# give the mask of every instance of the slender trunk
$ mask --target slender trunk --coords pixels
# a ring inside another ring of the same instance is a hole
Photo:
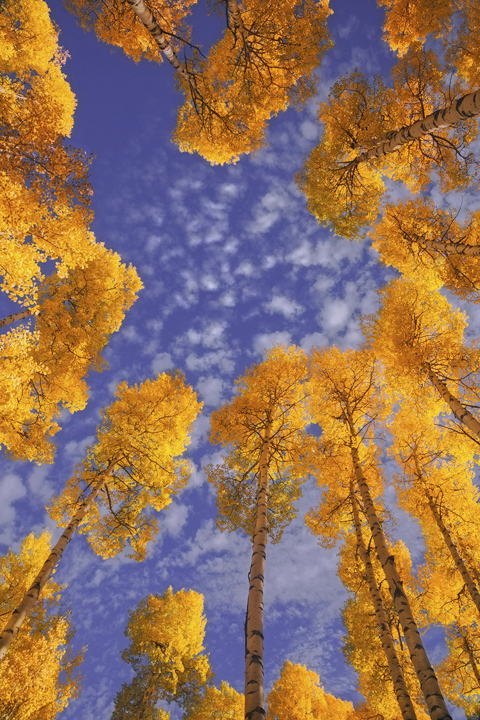
[[[227,0],[227,5],[230,16],[232,20],[233,30],[234,33],[238,32],[242,38],[245,48],[247,48],[248,44],[248,36],[249,34],[244,25],[243,21],[238,5],[237,0]]]
[[[464,648],[468,656],[470,665],[471,665],[474,675],[477,681],[478,688],[480,688],[480,672],[471,648],[466,635],[465,635],[457,624],[457,628],[461,637]]]
[[[0,320],[0,328],[4,327],[17,321],[30,317],[34,314],[32,310],[24,310],[10,315]]]
[[[371,561],[362,535],[357,503],[354,493],[353,481],[351,481],[350,490],[357,544],[361,560],[364,564],[368,586],[375,612],[377,626],[383,649],[386,657],[398,704],[401,711],[403,720],[418,720],[405,682],[402,668],[399,661],[390,627]]]
[[[252,558],[249,576],[250,581],[248,599],[246,629],[245,685],[245,720],[264,720],[265,716],[264,690],[263,647],[263,596],[267,533],[267,500],[269,472],[270,442],[272,430],[271,423],[268,419],[265,429],[259,461],[259,474],[257,492],[256,518],[253,539]]]
[[[150,672],[146,686],[141,699],[137,720],[143,720],[146,716],[148,710],[151,709],[151,698],[155,688],[154,683],[155,678],[158,676],[158,672],[156,672],[152,669]],[[154,705],[157,701],[156,699]]]
[[[19,605],[14,611],[0,636],[0,661],[5,656],[12,642],[17,635],[22,624],[33,608],[39,597],[42,590],[62,556],[65,549],[81,521],[88,511],[113,470],[116,460],[112,460],[105,472],[101,474],[100,478],[69,523],[38,574]]]
[[[388,550],[382,528],[365,478],[360,463],[357,449],[352,445],[351,451],[357,483],[362,498],[364,509],[372,534],[377,554],[389,586],[396,611],[398,615],[409,652],[415,670],[432,720],[452,720],[447,708],[434,671],[431,665],[424,647],[407,598],[403,589],[403,584],[397,570],[394,558]]]
[[[480,245],[470,245],[459,242],[451,242],[439,241],[430,239],[426,240],[416,236],[409,242],[415,242],[421,247],[430,249],[450,255],[480,256]]]
[[[441,129],[449,127],[464,120],[480,115],[480,89],[461,98],[442,110],[438,110],[431,114],[407,127],[404,127],[397,131],[390,133],[388,139],[362,153],[345,166],[345,170],[372,159],[384,156],[395,151],[404,145]]]
[[[441,532],[445,542],[457,569],[460,573],[470,595],[480,614],[480,593],[472,577],[465,564],[460,556],[448,530],[445,525],[442,519],[437,506],[428,490],[426,488],[426,494],[431,511],[438,527]]]
[[[132,8],[156,42],[158,46],[172,66],[178,71],[180,75],[190,83],[191,78],[186,70],[184,63],[180,61],[174,51],[150,10],[146,6],[143,0],[125,0]]]
[[[441,396],[449,406],[452,412],[459,421],[464,424],[476,435],[480,438],[480,422],[464,407],[460,401],[451,394],[445,384],[428,365],[428,375],[430,380]]]

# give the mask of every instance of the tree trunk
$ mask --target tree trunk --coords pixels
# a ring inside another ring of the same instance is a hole
[[[430,380],[441,396],[449,406],[452,412],[459,421],[464,424],[476,435],[480,438],[480,422],[464,407],[460,401],[451,394],[445,384],[428,365],[428,375]]]
[[[470,595],[480,615],[480,593],[472,577],[465,564],[460,556],[448,530],[445,525],[442,519],[437,506],[427,488],[426,493],[431,511],[438,527],[441,532],[445,542],[457,569],[460,573]]]
[[[257,490],[257,497],[256,518],[253,539],[252,558],[249,576],[250,581],[248,599],[246,625],[245,689],[245,720],[265,720],[263,650],[263,596],[267,533],[267,501],[269,470],[270,442],[272,430],[271,423],[268,419],[265,429],[259,461],[259,474]]]
[[[361,163],[372,159],[384,156],[395,151],[404,145],[441,129],[449,127],[463,120],[475,117],[480,114],[480,89],[461,98],[442,110],[438,110],[421,120],[417,121],[408,127],[404,127],[397,131],[390,133],[388,139],[363,153],[346,165],[344,169],[348,170]]]
[[[245,47],[247,50],[248,42],[248,36],[249,34],[244,25],[242,17],[240,12],[238,6],[237,0],[227,0],[227,4],[228,10],[232,19],[233,29],[234,34],[238,31],[242,38]]]
[[[186,70],[184,63],[180,61],[174,51],[150,10],[146,6],[143,0],[125,0],[132,8],[151,35],[162,52],[170,63],[190,85],[191,78]]]
[[[0,661],[4,657],[25,619],[29,614],[37,601],[42,590],[62,556],[65,549],[72,537],[80,522],[84,517],[91,506],[113,470],[116,460],[112,460],[105,472],[101,474],[100,478],[69,523],[38,574],[31,586],[5,626],[3,631],[0,635]]]
[[[396,568],[394,557],[388,550],[382,528],[365,478],[360,463],[357,449],[352,445],[351,451],[358,488],[361,494],[365,513],[371,530],[377,554],[389,586],[396,611],[398,615],[409,652],[415,670],[432,720],[452,720],[447,708],[434,671],[430,663],[424,647],[407,598],[403,589],[403,584]]]
[[[362,535],[357,503],[354,493],[353,480],[350,484],[350,491],[358,549],[361,559],[364,564],[368,586],[374,608],[378,630],[384,652],[386,657],[398,704],[401,711],[403,720],[418,720],[405,682],[402,668],[399,661],[390,627],[371,561]]]
[[[450,255],[480,256],[480,245],[470,245],[458,242],[448,242],[432,240],[426,240],[416,237],[412,240],[421,247],[430,249]]]
[[[33,316],[34,312],[31,310],[24,310],[7,316],[0,321],[0,328],[4,327],[17,321]]]
[[[473,673],[477,681],[478,687],[480,690],[480,672],[471,648],[466,635],[465,635],[457,624],[457,628],[461,637],[464,648],[468,656],[470,665],[471,665]]]

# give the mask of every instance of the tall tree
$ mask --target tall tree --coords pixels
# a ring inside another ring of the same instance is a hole
[[[281,2],[250,0],[240,4],[233,0],[223,2],[226,8],[228,25],[223,37],[210,51],[207,59],[197,57],[195,67],[195,89],[200,102],[192,93],[179,112],[174,138],[182,151],[197,152],[212,163],[235,162],[241,153],[256,151],[266,144],[265,133],[268,120],[292,104],[300,108],[315,92],[315,70],[320,66],[324,53],[332,46],[325,20],[330,13],[327,0],[285,0]]]
[[[131,548],[130,556],[139,561],[146,557],[148,542],[152,540],[158,529],[156,516],[145,512],[148,506],[159,512],[171,502],[171,495],[180,491],[186,484],[189,474],[189,462],[177,458],[182,454],[188,442],[189,430],[201,407],[192,389],[185,384],[183,376],[177,373],[158,375],[154,381],[148,380],[138,386],[128,387],[127,383],[118,384],[115,402],[102,411],[102,422],[97,431],[97,442],[88,449],[85,459],[78,466],[62,494],[53,499],[48,509],[52,517],[60,525],[70,516],[70,521],[28,591],[8,622],[0,636],[0,658],[4,656],[22,624],[35,604],[43,588],[79,525],[79,533],[88,533],[88,540],[96,553],[105,558],[114,556],[129,543]]]
[[[345,585],[357,595],[361,594],[361,599],[350,614],[350,625],[361,628],[362,640],[355,642],[355,652],[350,652],[348,643],[345,651],[349,659],[360,674],[360,690],[377,711],[392,709],[392,703],[401,711],[403,720],[418,720],[417,706],[412,698],[411,684],[407,684],[405,676],[405,658],[392,634],[392,626],[398,627],[398,618],[392,621],[391,603],[386,602],[385,593],[380,591],[381,586],[385,591],[385,578],[373,557],[371,534],[365,527],[352,467],[352,461],[348,449],[330,441],[327,453],[321,457],[315,469],[316,483],[324,489],[319,505],[305,516],[306,524],[324,547],[332,547],[340,539],[344,540],[340,552],[342,560],[338,573]],[[375,504],[382,520],[388,516],[378,495],[384,489],[374,453],[364,457],[363,463],[365,470],[369,472],[370,485],[375,487]],[[367,626],[363,620],[365,613],[370,619]],[[377,673],[380,667],[384,673],[380,680]],[[371,617],[375,617],[376,629]],[[327,419],[324,412],[322,423]]]
[[[480,590],[469,566],[472,561],[476,565],[480,560],[480,524],[478,520],[478,488],[474,485],[473,444],[465,442],[463,436],[453,435],[436,427],[430,418],[402,410],[396,417],[391,429],[394,440],[392,450],[403,471],[401,475],[394,477],[401,507],[419,522],[425,539],[426,555],[433,575],[439,565],[443,565],[445,575],[449,577],[448,587],[443,583],[429,590],[430,596],[436,595],[436,601],[446,606],[460,594],[465,593],[476,608],[480,622]],[[448,611],[442,620],[448,624]]]
[[[387,285],[381,293],[382,303],[378,315],[365,318],[364,329],[378,355],[385,364],[391,385],[395,385],[411,400],[424,403],[427,393],[438,393],[459,422],[455,429],[465,433],[478,444],[480,440],[480,423],[467,408],[477,403],[480,391],[476,378],[479,364],[477,344],[466,345],[463,338],[466,322],[464,314],[452,308],[447,299],[437,291],[418,281],[396,279]]]
[[[45,587],[43,595],[35,610],[23,626],[14,649],[0,666],[0,717],[10,720],[52,720],[80,694],[80,676],[78,668],[83,659],[83,650],[74,656],[70,646],[74,633],[68,614],[61,606],[61,591],[65,588],[50,580]],[[50,534],[46,531],[37,537],[31,533],[24,540],[17,554],[11,550],[0,559],[0,617],[8,617],[22,597],[40,568],[50,549]]]
[[[480,52],[479,32],[480,28],[480,10],[477,3],[466,0],[378,0],[379,5],[386,6],[386,16],[384,26],[385,33],[384,38],[393,50],[403,55],[412,44],[419,42],[423,44],[429,35],[441,39],[446,58],[456,73],[460,75],[470,89],[478,88],[480,80],[479,64]]]
[[[179,45],[189,45],[190,32],[183,22],[190,9],[191,0],[164,5],[155,0],[147,5],[141,0],[99,2],[95,0],[66,0],[66,5],[79,19],[84,29],[94,28],[100,38],[121,47],[137,61],[141,56],[160,61],[162,51],[177,71],[179,83],[186,99],[179,112],[174,138],[182,151],[197,152],[212,163],[236,162],[240,154],[257,150],[265,144],[265,131],[269,118],[292,104],[300,106],[313,95],[315,87],[315,72],[331,42],[326,26],[326,19],[330,13],[327,0],[285,0],[279,4],[272,1],[247,0],[243,5],[234,0],[224,0],[218,4],[226,13],[227,25],[223,38],[211,49],[206,59],[196,47],[191,58],[179,59],[178,54]]]
[[[296,347],[285,348],[278,346],[269,351],[264,362],[251,368],[236,381],[237,391],[232,401],[212,414],[210,437],[212,441],[232,448],[223,466],[208,468],[208,479],[216,485],[220,527],[230,530],[243,529],[252,539],[252,558],[249,576],[249,588],[246,619],[245,720],[261,720],[265,713],[263,678],[263,614],[266,547],[269,538],[279,539],[283,528],[296,515],[292,503],[300,494],[300,484],[309,471],[308,451],[312,451],[315,441],[306,434],[305,428],[309,421],[305,408],[306,355]]]
[[[374,356],[365,350],[340,352],[337,348],[325,349],[313,349],[311,356],[311,397],[310,402],[312,417],[322,428],[322,438],[332,444],[332,453],[335,446],[346,465],[348,476],[354,473],[362,505],[378,558],[385,576],[418,680],[432,720],[445,720],[451,717],[446,706],[436,677],[425,649],[394,558],[388,547],[381,516],[377,511],[374,495],[380,494],[382,487],[380,475],[376,469],[374,434],[375,425],[386,411],[384,401],[379,392],[380,378]]]
[[[161,595],[150,595],[140,601],[131,614],[124,634],[131,640],[129,645],[122,655],[123,659],[133,667],[135,674],[132,682],[124,685],[116,697],[112,720],[164,720],[162,710],[155,708],[159,700],[175,701],[187,709],[193,706],[207,684],[211,683],[212,676],[207,655],[202,653],[206,619],[203,614],[203,596],[193,590],[173,592],[171,587]]]
[[[378,251],[383,262],[400,270],[404,275],[412,280],[420,273],[425,281],[428,277],[429,286],[439,288],[443,286],[466,301],[480,302],[480,232],[478,212],[470,213],[462,224],[456,220],[457,213],[453,208],[445,210],[436,207],[429,197],[418,197],[395,204],[387,204],[381,217],[369,234],[373,241],[372,245]]]
[[[350,702],[341,700],[326,692],[321,685],[318,674],[301,665],[285,661],[282,666],[280,676],[275,682],[268,696],[268,703],[267,720],[333,720],[349,720],[354,707]]]
[[[189,708],[187,713],[183,715],[182,720],[219,720],[243,720],[244,716],[244,695],[235,691],[227,682],[222,681],[219,688],[212,686],[207,687],[201,698],[196,700]]]
[[[385,191],[384,177],[402,181],[411,191],[417,193],[426,188],[433,177],[438,179],[444,191],[470,186],[476,189],[480,177],[478,162],[469,144],[478,136],[476,123],[467,121],[480,113],[480,92],[466,95],[460,81],[450,82],[449,74],[432,51],[414,45],[392,70],[392,87],[387,87],[382,79],[376,75],[372,84],[357,69],[341,78],[332,88],[328,102],[321,105],[317,118],[326,126],[320,144],[310,153],[297,180],[306,194],[309,208],[322,224],[331,225],[336,233],[352,238],[362,227],[376,219]]]
[[[420,689],[411,665],[405,643],[381,568],[371,549],[368,535],[362,527],[357,524],[359,513],[356,509],[355,536],[347,535],[340,553],[339,576],[351,594],[343,610],[343,622],[347,631],[343,651],[347,660],[359,674],[358,688],[373,709],[386,719],[393,720],[398,717],[398,708],[402,713],[402,718],[428,719],[421,706]],[[408,588],[412,588],[411,563],[407,548],[400,541],[390,546],[404,583],[408,583]],[[354,508],[358,501],[354,498]]]
[[[67,146],[64,139],[71,134],[75,98],[62,72],[62,65],[65,57],[57,43],[57,32],[50,19],[47,4],[42,0],[6,0],[3,4],[0,20],[0,184],[0,271],[2,286],[12,299],[32,306],[32,278],[42,277],[42,263],[49,259],[58,260],[63,269],[80,265],[90,258],[94,242],[87,226],[91,216],[89,206],[91,191],[88,182],[88,162],[83,152]]]
[[[36,303],[29,316],[35,321],[32,329],[27,325],[0,337],[3,397],[7,399],[0,409],[1,426],[0,442],[4,444],[10,456],[16,459],[52,462],[55,445],[49,440],[60,428],[57,421],[62,409],[67,408],[72,412],[85,408],[88,396],[88,386],[84,377],[92,370],[101,371],[106,365],[100,353],[114,331],[118,330],[126,312],[135,300],[142,285],[134,268],[124,265],[117,254],[98,244],[95,249],[95,258],[65,274],[58,272],[40,282],[37,292]],[[9,320],[27,319],[22,311],[19,317],[13,316]]]

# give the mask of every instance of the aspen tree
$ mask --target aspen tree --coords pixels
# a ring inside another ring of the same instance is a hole
[[[372,443],[375,424],[386,411],[383,400],[379,395],[379,375],[372,353],[364,350],[341,353],[337,348],[312,351],[310,360],[311,374],[310,410],[315,421],[322,426],[322,438],[340,448],[341,456],[349,459],[348,472],[354,473],[365,516],[370,530],[377,555],[384,572],[410,655],[432,720],[445,720],[451,718],[442,695],[438,682],[425,649],[393,556],[389,550],[372,491],[378,494],[378,478],[375,482],[375,449]]]
[[[243,694],[237,693],[227,682],[222,681],[219,687],[211,686],[206,688],[204,694],[191,705],[187,712],[183,717],[183,720],[219,720],[243,720],[244,716],[244,707],[245,703]]]
[[[241,154],[255,151],[266,144],[265,131],[269,119],[292,104],[300,106],[313,96],[315,88],[315,72],[331,42],[325,22],[329,14],[328,0],[283,0],[280,4],[273,1],[248,0],[240,5],[234,0],[223,0],[219,5],[225,9],[227,26],[222,39],[212,47],[206,59],[194,45],[192,57],[180,59],[178,52],[180,46],[189,45],[190,29],[183,24],[193,0],[178,1],[165,5],[155,0],[147,5],[141,0],[99,2],[95,0],[67,0],[66,5],[77,17],[85,29],[93,28],[101,39],[118,46],[137,61],[142,57],[159,61],[163,53],[176,70],[180,87],[186,98],[178,114],[178,121],[173,138],[182,151],[197,152],[213,164],[235,162]]]
[[[176,701],[186,709],[194,705],[201,692],[212,680],[208,657],[202,653],[206,619],[203,614],[203,596],[193,590],[173,592],[171,587],[161,595],[150,595],[140,601],[130,615],[124,634],[131,640],[129,646],[122,654],[123,660],[133,666],[135,675],[131,683],[125,683],[116,697],[112,720],[164,720],[165,713],[156,707],[159,700]]]
[[[469,568],[470,563],[480,563],[480,524],[478,520],[478,490],[474,483],[473,451],[474,447],[461,436],[440,431],[434,424],[431,417],[412,413],[412,409],[400,411],[390,427],[394,440],[391,450],[402,469],[402,474],[394,477],[401,507],[419,522],[425,539],[427,560],[432,569],[441,564],[445,566],[443,571],[450,579],[446,588],[444,583],[436,587],[432,584],[429,593],[435,595],[438,603],[446,606],[462,591],[476,608],[480,622],[480,590]],[[448,609],[440,622],[449,625]]]
[[[404,276],[414,281],[420,272],[424,281],[428,280],[429,286],[438,289],[443,286],[466,301],[480,302],[480,232],[478,212],[470,213],[464,223],[458,223],[454,209],[443,210],[435,206],[429,197],[420,197],[395,204],[387,204],[380,219],[368,234],[372,239],[372,246],[378,251],[383,262],[400,270]]]
[[[147,514],[146,509],[161,510],[171,502],[171,495],[179,492],[186,484],[189,474],[189,462],[177,458],[182,454],[189,440],[188,435],[191,426],[201,407],[194,392],[185,383],[182,374],[159,374],[155,380],[147,380],[139,386],[118,385],[115,401],[102,411],[102,422],[97,431],[97,442],[88,449],[85,459],[77,467],[62,494],[53,499],[48,509],[51,516],[61,526],[68,517],[70,521],[31,586],[7,623],[0,637],[0,657],[4,656],[24,620],[30,612],[76,530],[87,535],[93,550],[103,558],[113,557],[129,543],[132,548],[129,556],[140,562],[146,557],[148,544],[158,530],[157,519],[153,514]]]
[[[63,0],[67,10],[73,13],[84,30],[88,31],[93,30],[100,40],[120,48],[136,62],[145,59],[159,63],[163,61],[163,54],[176,70],[184,70],[177,54],[182,45],[190,39],[191,29],[186,23],[186,19],[191,11],[191,7],[197,0],[176,0],[170,3],[165,3],[158,0],[149,0],[148,6],[141,0],[109,0],[105,2],[98,0]]]
[[[478,366],[478,351],[475,344],[466,345],[462,338],[467,323],[464,314],[453,309],[443,295],[422,283],[396,279],[387,285],[381,292],[382,304],[377,315],[365,317],[364,328],[372,346],[385,365],[389,382],[396,385],[403,395],[423,403],[427,394],[438,393],[460,424],[456,428],[478,443],[480,436],[480,423],[467,408],[477,401],[479,391],[475,378]]]
[[[299,348],[277,346],[268,352],[264,362],[251,368],[236,381],[237,392],[232,401],[212,414],[210,438],[212,442],[232,447],[222,467],[207,467],[208,480],[216,485],[220,528],[230,530],[243,529],[252,539],[252,559],[250,568],[246,623],[245,720],[260,720],[265,714],[263,679],[263,613],[266,546],[268,539],[279,539],[283,528],[296,515],[292,502],[300,496],[300,483],[305,479],[309,469],[308,453],[313,451],[316,441],[304,432],[309,419],[304,407],[306,370],[306,356]]]
[[[350,702],[341,700],[326,692],[321,685],[318,674],[301,665],[285,661],[282,666],[280,676],[275,682],[268,696],[268,703],[267,720],[316,720],[320,718],[324,720],[350,720],[353,707]]]
[[[83,660],[83,650],[74,656],[70,647],[74,634],[69,615],[61,607],[61,593],[64,588],[50,579],[45,587],[42,598],[22,628],[15,647],[0,666],[0,717],[13,720],[53,720],[80,692],[80,676],[78,668]],[[24,539],[18,553],[9,552],[0,559],[0,616],[6,618],[19,602],[40,568],[50,549],[50,534],[46,531],[37,537],[32,533]]]
[[[423,44],[430,34],[441,40],[447,61],[471,89],[478,88],[480,81],[479,63],[480,53],[480,10],[477,3],[466,0],[378,0],[379,4],[386,7],[386,16],[384,24],[384,38],[391,48],[400,54],[404,54],[412,44],[419,42]]]
[[[420,689],[407,653],[403,636],[399,628],[395,611],[378,562],[370,548],[371,539],[363,526],[357,525],[359,511],[355,508],[357,501],[354,495],[355,535],[347,534],[340,552],[339,576],[351,594],[342,612],[343,622],[347,631],[343,652],[348,662],[355,668],[359,675],[358,688],[374,711],[384,716],[385,720],[397,718],[399,707],[403,718],[428,719],[421,705]],[[407,549],[400,541],[390,546],[404,582],[412,586],[410,557]]]
[[[480,708],[480,635],[477,626],[464,626],[461,615],[450,626],[447,631],[447,645],[449,652],[447,656],[439,665],[438,672],[447,696],[451,701],[465,712],[468,718],[475,718]]]
[[[301,107],[315,92],[315,71],[320,65],[324,54],[332,45],[325,21],[330,13],[327,0],[299,2],[295,0],[285,0],[281,2],[250,0],[238,5],[236,0],[228,0],[226,4],[228,25],[221,40],[211,49],[206,60],[196,58],[196,72],[195,89],[202,102],[198,102],[192,92],[179,112],[174,138],[182,151],[197,152],[212,163],[236,162],[241,153],[256,151],[266,144],[265,133],[268,120],[291,105]]]
[[[49,440],[60,428],[57,421],[62,409],[68,408],[72,412],[85,408],[88,396],[88,387],[85,377],[92,370],[102,371],[106,366],[101,353],[111,334],[119,329],[126,312],[135,300],[142,285],[134,268],[125,266],[118,255],[98,245],[95,251],[95,258],[71,270],[64,276],[57,272],[42,281],[37,289],[36,303],[28,315],[26,310],[10,317],[11,322],[30,317],[34,322],[0,336],[2,378],[0,385],[4,401],[0,410],[0,440],[11,457],[21,460],[34,460],[38,462],[52,462],[55,445]]]
[[[371,535],[366,534],[360,514],[358,494],[352,474],[352,462],[348,449],[333,442],[326,454],[320,457],[315,472],[317,484],[324,488],[319,506],[311,510],[305,517],[306,524],[324,547],[331,547],[341,538],[344,542],[340,552],[344,561],[337,574],[351,591],[359,592],[358,583],[367,583],[368,590],[364,589],[362,610],[358,613],[352,612],[350,616],[364,631],[369,633],[361,647],[367,651],[358,650],[359,661],[350,653],[348,657],[352,657],[354,666],[360,673],[360,690],[378,712],[397,707],[396,713],[400,708],[403,720],[418,720],[418,706],[412,698],[411,684],[406,683],[403,653],[396,652],[399,648],[392,635],[392,624],[398,625],[398,619],[393,623],[386,613],[385,597],[378,589],[383,577],[375,574],[378,569],[373,563],[370,550]],[[370,485],[375,488],[376,495],[382,492],[383,482],[377,468],[375,453],[364,457],[365,472],[369,472]],[[385,668],[385,662],[377,656],[383,651],[391,678],[378,679],[378,666]],[[375,616],[376,632],[371,620],[366,631],[362,611]],[[376,496],[375,505],[383,520],[386,514],[381,501]],[[371,685],[377,688],[371,691]],[[366,604],[369,609],[363,610]]]
[[[0,279],[3,289],[15,300],[30,306],[31,278],[42,276],[41,264],[49,259],[59,260],[66,267],[73,267],[90,259],[94,244],[87,227],[91,217],[89,207],[91,191],[88,181],[88,162],[83,152],[67,146],[64,141],[71,134],[75,98],[62,72],[65,57],[57,41],[57,33],[49,17],[48,7],[43,0],[6,0],[3,4],[0,21]]]
[[[392,88],[376,75],[372,84],[357,69],[341,78],[332,88],[328,101],[320,106],[318,119],[326,126],[320,144],[310,153],[298,178],[298,183],[306,194],[308,207],[322,225],[330,225],[336,233],[348,237],[354,237],[363,227],[376,219],[386,190],[384,177],[403,182],[414,194],[424,190],[435,176],[444,191],[466,187],[478,188],[479,164],[469,145],[477,136],[476,122],[466,122],[480,113],[480,92],[464,94],[464,88],[459,81],[450,82],[448,74],[432,51],[414,45],[392,70]]]

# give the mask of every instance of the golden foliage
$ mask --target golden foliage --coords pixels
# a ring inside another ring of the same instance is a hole
[[[397,720],[399,716],[399,707],[394,690],[388,665],[379,635],[374,608],[365,575],[365,568],[358,555],[355,536],[349,534],[340,552],[339,577],[351,593],[342,613],[343,622],[347,632],[343,651],[348,663],[354,667],[358,674],[358,689],[366,699],[373,712],[387,720]],[[422,702],[420,688],[413,670],[406,645],[385,579],[383,572],[372,548],[369,553],[397,654],[418,720],[427,720],[428,716],[418,704]],[[389,546],[403,581],[411,588],[414,584],[409,550],[399,541]],[[370,545],[367,531],[365,534],[365,547]],[[409,590],[409,597],[414,599],[416,593]],[[414,608],[417,603],[411,602]]]
[[[80,675],[77,668],[83,659],[83,651],[73,657],[69,645],[74,633],[68,615],[60,609],[60,593],[63,588],[50,579],[45,587],[40,601],[34,611],[24,623],[13,648],[0,665],[0,715],[15,720],[53,720],[80,692]],[[0,558],[0,615],[5,618],[11,614],[33,581],[50,551],[50,534],[46,531],[39,536],[28,535],[22,543],[19,553],[15,554],[10,549],[7,555]]]
[[[187,713],[183,716],[183,720],[244,720],[244,695],[235,691],[227,682],[222,681],[219,688],[213,686],[207,687],[201,699],[192,706]]]
[[[217,488],[217,504],[219,511],[219,527],[231,531],[241,527],[247,534],[252,535],[256,509],[260,454],[266,427],[272,428],[268,462],[269,482],[268,496],[269,504],[268,519],[269,535],[274,541],[279,540],[284,527],[296,514],[292,504],[301,494],[300,485],[306,478],[317,442],[304,431],[309,420],[305,407],[306,355],[298,348],[277,346],[268,352],[264,362],[254,366],[236,381],[237,392],[232,401],[212,414],[210,436],[213,442],[232,447],[223,465],[207,467],[208,479]]]
[[[63,139],[71,133],[75,98],[62,72],[63,54],[57,43],[57,33],[49,18],[48,7],[43,0],[7,0],[3,4],[0,22],[0,149],[0,269],[3,288],[11,298],[31,307],[33,285],[42,278],[41,264],[48,259],[58,260],[70,268],[91,258],[92,240],[87,228],[90,217],[89,204],[91,192],[88,182],[88,163],[83,152],[66,146]]]
[[[123,685],[122,689],[117,695],[112,720],[133,720],[139,716],[154,720],[164,720],[155,708],[159,699],[170,701],[175,700],[187,710],[196,705],[202,690],[211,682],[212,675],[207,655],[202,654],[206,620],[203,614],[203,596],[193,590],[173,592],[171,586],[162,596],[150,595],[142,599],[131,614],[124,634],[131,640],[129,645],[122,655],[123,659],[133,666],[136,674],[132,683]]]
[[[197,152],[213,164],[236,162],[240,154],[255,151],[266,144],[265,135],[268,120],[293,103],[301,107],[315,92],[315,71],[331,42],[326,26],[326,19],[331,12],[328,7],[328,0],[312,1],[284,0],[280,3],[272,1],[247,0],[239,6],[239,15],[243,30],[228,26],[223,37],[210,51],[207,60],[196,59],[194,66],[193,93],[188,98],[189,90],[185,79],[180,82],[188,99],[179,111],[174,138],[182,151]]]
[[[303,666],[286,661],[282,665],[281,673],[268,696],[268,703],[267,720],[348,720],[349,714],[353,709],[352,703],[337,698],[326,692],[321,685],[319,675]]]
[[[387,87],[382,79],[376,75],[371,83],[357,69],[341,78],[331,89],[328,101],[320,105],[318,120],[324,124],[324,133],[319,145],[310,153],[297,180],[307,197],[308,206],[321,224],[330,225],[336,233],[350,238],[376,219],[386,189],[384,178],[403,182],[412,193],[420,193],[435,177],[444,191],[470,186],[478,188],[479,164],[468,145],[477,138],[477,123],[462,122],[424,134],[419,127],[409,142],[388,150],[382,146],[400,131],[404,132],[416,122],[445,107],[463,94],[465,88],[459,80],[452,81],[447,68],[443,67],[435,54],[417,44],[411,46],[405,56],[399,59],[391,72],[391,87]]]
[[[189,462],[179,458],[189,441],[189,430],[201,407],[195,392],[186,384],[182,375],[178,373],[158,375],[156,379],[129,387],[126,382],[118,384],[115,402],[102,411],[102,423],[97,429],[97,442],[88,449],[86,457],[77,467],[74,475],[67,483],[64,492],[53,499],[48,509],[51,516],[61,527],[75,513],[83,497],[113,460],[114,467],[100,495],[87,514],[78,530],[88,535],[88,540],[95,552],[105,558],[113,556],[122,550],[128,541],[132,549],[129,557],[139,560],[145,559],[148,542],[152,540],[158,529],[156,515],[146,513],[147,506],[158,512],[171,502],[171,496],[185,487],[190,471]]]
[[[443,286],[466,301],[480,302],[480,255],[470,255],[471,251],[480,250],[479,212],[471,213],[463,224],[457,222],[455,209],[443,210],[435,206],[429,197],[418,197],[395,204],[387,204],[381,217],[369,234],[373,241],[372,246],[378,251],[383,262],[400,270],[404,276],[413,281],[421,273],[423,283],[433,289],[439,289]]]
[[[59,429],[57,420],[64,407],[73,412],[84,408],[88,398],[88,386],[84,377],[92,370],[101,371],[106,365],[100,353],[111,334],[119,329],[125,314],[135,300],[142,285],[134,268],[125,266],[118,255],[98,244],[93,258],[65,273],[59,271],[41,282],[36,292],[35,327],[32,331],[25,325],[0,336],[2,379],[6,401],[0,411],[0,439],[11,457],[52,463],[55,447],[49,440]]]
[[[126,3],[119,0],[110,0],[106,2],[99,0],[65,0],[65,5],[68,10],[73,13],[84,30],[94,30],[99,39],[114,46],[122,48],[126,55],[132,58],[136,62],[145,59],[161,63],[162,56],[157,45],[138,17]],[[190,40],[190,28],[186,25],[185,20],[196,0],[149,0],[148,7],[161,26],[175,50],[179,48],[179,39]]]

